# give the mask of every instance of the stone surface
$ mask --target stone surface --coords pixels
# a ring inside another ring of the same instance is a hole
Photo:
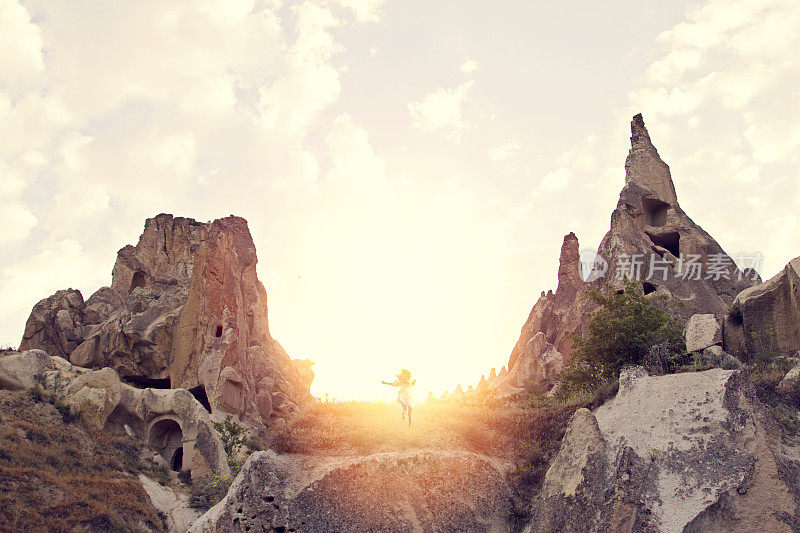
[[[57,396],[89,425],[99,429],[115,427],[147,442],[159,452],[168,465],[174,466],[175,453],[180,447],[181,465],[178,469],[189,469],[193,477],[213,475],[228,477],[230,473],[224,448],[208,412],[190,392],[184,389],[140,389],[122,382],[116,371],[110,368],[90,370],[74,365],[60,357],[52,357],[39,349],[0,356],[0,388],[16,390],[41,385],[44,390]]]
[[[169,531],[180,532],[186,532],[201,514],[196,510],[189,507],[189,496],[185,494],[179,493],[168,487],[164,486],[142,474],[139,474],[138,478],[155,508],[167,517],[167,525]]]
[[[737,294],[761,281],[753,272],[739,272],[732,260],[712,237],[690,219],[679,205],[669,168],[660,157],[650,138],[641,115],[635,115],[631,124],[631,148],[625,164],[625,182],[616,209],[612,212],[610,228],[598,248],[596,263],[606,264],[608,269],[582,273],[577,236],[572,233],[565,235],[559,261],[557,290],[541,294],[526,321],[508,362],[509,378],[498,380],[497,391],[511,393],[517,390],[520,384],[509,381],[519,360],[528,368],[537,368],[531,359],[561,357],[561,363],[553,368],[571,364],[571,334],[582,334],[596,305],[584,292],[590,289],[599,289],[606,282],[619,286],[623,275],[646,282],[642,291],[669,297],[683,303],[683,308],[675,310],[676,317],[685,322],[693,314],[725,315]],[[536,372],[539,387],[546,391],[555,383],[555,372]],[[699,274],[688,266],[692,257],[701,268]],[[545,346],[535,338],[540,333],[544,335]],[[727,274],[714,274],[714,268],[727,270]],[[550,346],[560,355],[555,355]]]
[[[747,358],[760,355],[773,355],[794,356],[800,348],[800,256],[787,264],[783,270],[766,282],[743,291],[737,295],[730,312],[724,322],[725,350],[741,358]]]
[[[533,519],[526,530],[543,532],[578,531],[791,531],[798,517],[798,452],[782,443],[773,422],[755,396],[747,378],[739,372],[715,369],[702,372],[650,377],[641,369],[624,369],[618,395],[592,414],[585,409],[575,412],[558,455],[547,472],[541,493],[535,498]]]
[[[714,314],[694,314],[689,318],[684,330],[684,337],[686,344],[686,351],[690,353],[703,350],[711,346],[722,344],[722,329]]]
[[[326,531],[349,532],[378,531],[508,531],[511,509],[511,495],[502,472],[484,456],[462,451],[418,450],[357,457],[328,458],[292,455],[278,455],[271,451],[257,452],[250,456],[225,499],[195,522],[190,531],[198,532],[283,531]]]
[[[242,421],[258,424],[276,416],[288,416],[311,398],[309,388],[314,376],[309,360],[293,362],[276,340],[271,337],[268,329],[266,291],[256,275],[256,250],[245,219],[233,216],[207,223],[165,214],[147,220],[137,244],[120,249],[113,269],[111,286],[101,288],[84,303],[79,291],[61,291],[37,304],[29,318],[22,346],[44,348],[80,366],[90,368],[113,367],[127,382],[190,389],[216,413],[233,415]]]
[[[80,291],[68,289],[58,291],[53,295],[38,302],[33,308],[27,321],[19,349],[20,352],[32,349],[40,349],[48,353],[59,356],[66,357],[76,348],[83,338],[83,314],[84,302]]]
[[[34,349],[18,353],[14,353],[0,357],[0,388],[14,390],[22,390],[34,386],[40,382],[39,376],[43,376],[45,372],[57,368],[50,356],[42,350]]]

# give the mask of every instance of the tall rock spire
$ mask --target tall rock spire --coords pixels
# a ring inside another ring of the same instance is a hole
[[[507,377],[497,380],[496,388],[501,394],[518,392],[532,383],[545,390],[554,384],[562,368],[571,363],[572,335],[582,333],[597,305],[586,293],[586,289],[599,289],[605,284],[618,285],[624,276],[638,280],[645,295],[652,293],[685,303],[676,312],[683,321],[695,313],[724,315],[739,292],[761,281],[740,271],[712,236],[692,221],[679,205],[668,165],[660,157],[650,138],[641,114],[636,114],[631,121],[631,146],[625,165],[625,183],[611,218],[610,229],[600,244],[597,254],[607,264],[607,270],[587,283],[581,279],[578,238],[572,233],[565,235],[559,260],[557,291],[543,292],[531,311],[509,359]],[[700,270],[695,273],[687,268],[688,261],[693,261]]]
[[[668,166],[660,157],[656,149],[652,143],[641,114],[636,114],[631,121],[631,147],[625,163],[626,177],[626,185],[635,183],[646,189],[652,191],[657,199],[674,206],[678,205],[675,189]]]

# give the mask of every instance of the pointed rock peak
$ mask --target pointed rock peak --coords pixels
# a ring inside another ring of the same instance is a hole
[[[565,235],[561,249],[559,261],[558,278],[558,288],[562,289],[566,286],[576,286],[582,282],[580,274],[580,257],[578,240],[575,233],[571,232]]]
[[[649,134],[645,126],[642,114],[640,113],[633,117],[631,124],[631,150],[651,148],[655,151],[655,148],[652,144]]]
[[[652,143],[641,113],[633,117],[631,124],[631,148],[625,163],[626,177],[626,185],[634,183],[652,192],[655,198],[671,205],[679,205],[668,165],[661,159],[656,149]]]

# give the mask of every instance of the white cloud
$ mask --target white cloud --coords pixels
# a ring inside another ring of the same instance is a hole
[[[341,5],[352,10],[355,14],[358,21],[362,23],[371,22],[378,22],[380,18],[380,10],[385,0],[335,0]]]
[[[541,190],[548,192],[555,192],[563,190],[569,185],[571,174],[569,169],[562,167],[547,174],[541,179],[540,186]]]
[[[28,238],[32,229],[36,226],[37,220],[34,214],[20,205],[5,203],[0,205],[0,211],[3,215],[3,228],[0,232],[0,249],[5,246],[22,241]]]
[[[478,62],[473,59],[469,59],[462,64],[460,68],[461,72],[466,74],[470,74],[478,70]]]
[[[0,78],[13,82],[25,80],[42,72],[44,68],[42,50],[43,46],[41,34],[38,27],[32,23],[30,15],[25,7],[15,0],[0,0],[0,51]]]
[[[489,159],[495,162],[502,162],[511,158],[518,153],[522,146],[520,140],[510,140],[502,144],[491,147],[487,150],[487,155]]]
[[[413,128],[423,133],[438,132],[453,142],[459,142],[467,125],[464,116],[464,107],[470,100],[469,93],[474,81],[468,81],[453,89],[446,89],[440,86],[433,92],[426,95],[418,102],[409,103],[407,107],[411,115]]]

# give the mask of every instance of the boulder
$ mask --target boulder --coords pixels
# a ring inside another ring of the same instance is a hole
[[[190,532],[279,531],[326,531],[349,532],[376,531],[497,531],[510,530],[512,499],[504,474],[484,456],[464,451],[420,450],[341,458],[297,455],[279,455],[272,451],[256,452],[249,457],[224,499],[194,523]]]
[[[72,407],[73,411],[81,413],[88,424],[98,429],[104,427],[109,415],[114,411],[121,399],[123,385],[116,371],[110,368],[105,368],[85,373],[75,378],[68,386],[66,392],[66,403]]]
[[[787,264],[783,270],[766,282],[744,290],[737,295],[729,313],[725,320],[724,345],[726,350],[741,358],[747,358],[760,355],[774,355],[793,356],[800,348],[800,256]]]
[[[714,314],[695,314],[690,317],[684,329],[684,337],[686,345],[686,349],[688,353],[701,351],[711,346],[722,344],[722,331],[719,323]]]
[[[67,358],[83,339],[83,318],[84,302],[80,291],[71,289],[57,291],[53,295],[38,302],[33,308],[27,321],[19,349],[20,352],[32,349],[40,349],[50,354]]]
[[[33,349],[0,357],[0,389],[23,390],[33,386],[41,382],[46,371],[57,368],[50,356],[42,350]]]
[[[557,456],[547,472],[542,490],[533,503],[533,519],[526,530],[539,532],[626,531],[678,532],[689,531],[791,531],[798,517],[798,461],[796,451],[783,444],[771,418],[756,397],[746,376],[740,372],[718,369],[701,372],[650,377],[642,369],[624,369],[617,396],[592,413],[584,409],[575,412]]]

